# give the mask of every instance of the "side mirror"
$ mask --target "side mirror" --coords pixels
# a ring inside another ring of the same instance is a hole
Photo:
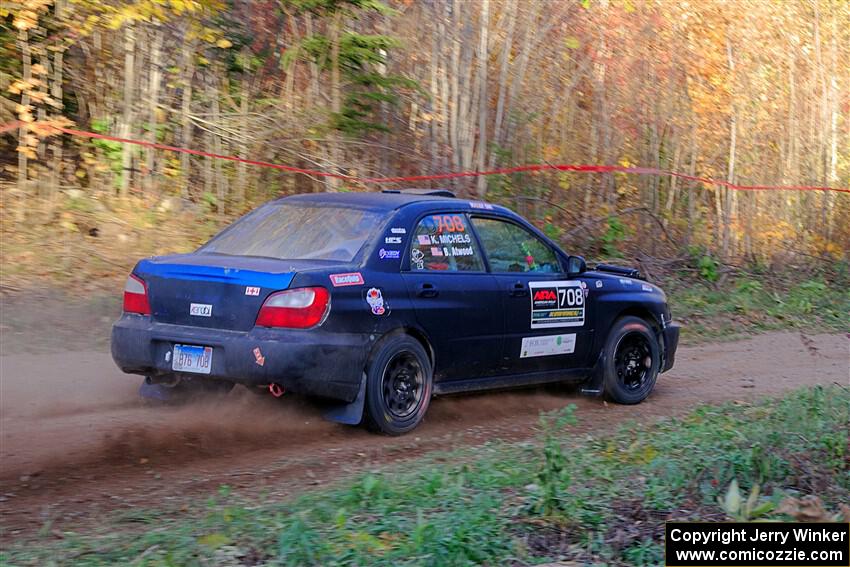
[[[579,275],[587,271],[587,267],[586,262],[584,258],[580,256],[574,256],[570,255],[567,260],[567,274],[570,276],[574,276]]]

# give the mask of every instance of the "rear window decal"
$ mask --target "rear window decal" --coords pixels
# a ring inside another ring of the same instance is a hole
[[[259,296],[260,292],[260,287],[252,286],[246,286],[245,291],[245,295],[248,296]]]
[[[351,272],[353,273],[331,274],[330,278],[334,287],[338,287],[358,285],[362,285],[364,281],[362,274],[359,272]]]
[[[585,318],[585,297],[579,281],[546,281],[528,282],[531,294],[531,329],[583,326]]]
[[[433,214],[422,219],[418,225],[411,240],[411,268],[415,270],[454,271],[483,271],[483,262],[477,246],[470,233],[466,216],[459,214]]]
[[[520,358],[527,358],[545,356],[568,354],[574,353],[576,342],[576,333],[569,334],[531,337],[526,337],[522,339]]]
[[[411,252],[411,260],[416,267],[416,268],[421,270],[424,269],[424,259],[425,255],[421,250],[417,249],[413,249]]]

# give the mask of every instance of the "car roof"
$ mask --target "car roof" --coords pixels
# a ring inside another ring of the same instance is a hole
[[[420,192],[410,191],[401,192],[337,192],[309,193],[290,196],[276,200],[296,203],[335,204],[390,211],[414,203],[428,202],[430,204],[443,204],[455,207],[462,199],[424,194]]]

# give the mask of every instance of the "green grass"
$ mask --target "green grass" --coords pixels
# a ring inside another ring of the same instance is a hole
[[[733,404],[700,407],[684,418],[666,420],[650,425],[625,424],[613,435],[576,437],[571,433],[572,407],[542,417],[537,443],[496,444],[415,460],[347,480],[334,487],[317,490],[291,501],[258,503],[244,500],[223,486],[215,496],[182,512],[147,510],[105,518],[101,530],[20,544],[0,556],[3,565],[79,564],[194,565],[256,564],[281,565],[444,565],[534,563],[558,557],[597,562],[660,563],[664,519],[724,519],[727,515],[718,502],[734,480],[746,491],[758,484],[760,514],[780,518],[774,507],[786,496],[816,493],[830,510],[850,499],[848,436],[850,390],[835,386],[802,389],[755,405]]]
[[[674,318],[683,324],[682,338],[685,343],[693,343],[704,339],[739,338],[742,331],[750,333],[784,329],[824,332],[850,332],[850,282],[821,279],[809,279],[779,286],[751,277],[728,282],[720,290],[703,283],[684,283],[674,280],[659,284],[666,290]]]

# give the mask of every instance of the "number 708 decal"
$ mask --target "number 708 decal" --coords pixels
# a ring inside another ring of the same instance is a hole
[[[585,315],[585,296],[579,281],[551,281],[529,282],[531,301],[531,328],[548,328],[580,326],[584,325]]]

